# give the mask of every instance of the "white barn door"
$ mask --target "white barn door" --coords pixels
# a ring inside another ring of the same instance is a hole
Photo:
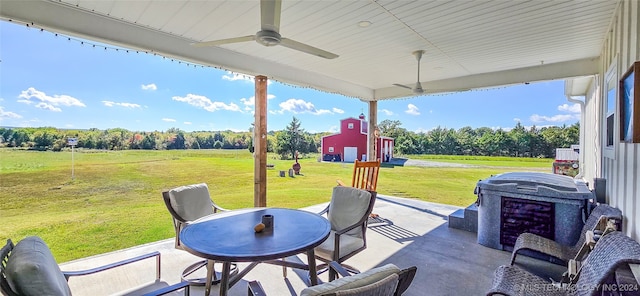
[[[357,152],[357,147],[344,147],[344,156],[343,161],[346,162],[355,162],[356,159],[358,159]]]

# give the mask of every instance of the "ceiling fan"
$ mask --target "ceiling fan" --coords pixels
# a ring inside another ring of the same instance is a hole
[[[282,0],[260,0],[261,18],[261,30],[254,35],[210,41],[195,43],[191,44],[197,47],[217,46],[219,45],[244,42],[249,41],[255,41],[260,44],[268,47],[280,45],[296,50],[324,58],[329,59],[333,59],[339,57],[336,54],[290,39],[282,37],[279,32],[280,26],[281,4]]]
[[[412,90],[413,94],[420,94],[424,93],[424,90],[420,82],[420,62],[422,55],[426,52],[423,50],[417,50],[411,53],[415,56],[418,63],[417,72],[417,81],[414,87],[412,88],[408,86],[401,84],[393,84],[393,85]]]

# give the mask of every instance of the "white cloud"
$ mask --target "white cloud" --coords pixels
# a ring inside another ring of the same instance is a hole
[[[407,108],[409,109],[405,110],[405,113],[412,115],[420,115],[419,108],[416,106],[412,104],[408,104]]]
[[[141,89],[144,90],[149,90],[153,91],[157,90],[157,88],[156,84],[152,83],[151,84],[143,85],[145,84],[141,85]]]
[[[521,122],[521,119],[519,118],[513,118],[513,121],[517,122]]]
[[[286,111],[296,114],[303,113],[308,113],[316,115],[329,114],[333,114],[332,110],[322,109],[316,109],[313,103],[305,101],[301,99],[296,99],[292,98],[279,104],[281,109],[277,111],[271,112],[273,114],[277,113],[282,114]]]
[[[36,108],[47,110],[55,112],[60,112],[62,111],[61,108],[56,107],[51,104],[46,103],[44,102],[40,102],[35,105]]]
[[[169,122],[176,122],[176,120],[171,118],[162,118],[162,121]]]
[[[332,126],[329,128],[329,132],[335,133],[339,131],[339,126]]]
[[[344,110],[337,108],[333,107],[335,108],[332,108],[332,111],[335,113],[339,114],[343,114],[344,112]]]
[[[22,116],[16,113],[8,111],[5,111],[3,107],[1,105],[0,108],[0,121],[1,121],[6,118],[9,119],[17,119],[22,118]]]
[[[122,102],[122,103],[110,101],[102,101],[102,102],[105,106],[110,107],[118,106],[128,108],[141,108],[140,104]]]
[[[191,94],[187,94],[187,96],[183,97],[175,96],[171,98],[176,101],[185,102],[189,104],[206,110],[212,112],[219,110],[224,110],[238,112],[243,112],[238,105],[234,103],[227,104],[223,102],[213,102],[208,98],[204,96]]]
[[[191,122],[184,122],[183,124],[187,125],[191,125],[193,123]]]
[[[228,73],[224,75],[223,74],[222,79],[228,81],[242,81],[254,83],[255,79],[255,77],[254,76],[236,73],[229,71],[226,72]],[[273,82],[271,80],[267,80],[267,85],[269,85]]]
[[[241,98],[240,100],[245,106],[245,110],[252,110],[251,106],[254,106],[255,104],[255,96],[253,96],[249,98]],[[269,94],[267,96],[268,101],[276,97],[275,95]]]
[[[547,116],[536,114],[531,115],[529,119],[535,123],[549,122],[550,123],[559,123],[571,121],[580,120],[580,116],[581,110],[580,105],[576,103],[572,104],[565,104],[567,103],[557,106],[557,110],[563,112],[571,114],[559,114],[551,116]]]
[[[575,103],[572,105],[566,104],[566,103],[557,107],[558,110],[572,113],[580,113],[581,111],[580,105],[576,103]]]
[[[21,103],[29,104],[37,102],[35,106],[37,108],[48,110],[56,112],[60,112],[62,109],[56,106],[69,106],[86,107],[86,105],[76,98],[66,95],[58,95],[48,96],[45,92],[39,91],[32,87],[31,87],[26,90],[21,92],[18,98],[22,99],[17,101]]]
[[[395,114],[391,111],[387,109],[380,109],[382,110],[378,110],[382,113],[383,113],[388,116],[394,115]]]
[[[534,114],[530,116],[530,120],[533,122],[564,122],[574,120],[579,120],[580,116],[576,114],[560,114],[552,116],[544,116],[536,114]]]

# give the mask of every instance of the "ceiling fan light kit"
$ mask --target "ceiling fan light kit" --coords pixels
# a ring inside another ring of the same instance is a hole
[[[254,35],[202,42],[191,44],[197,47],[217,46],[227,44],[244,42],[254,40],[261,45],[269,47],[279,45],[309,54],[328,59],[333,59],[339,57],[338,55],[294,40],[282,37],[279,31],[280,27],[281,5],[282,0],[260,0],[261,18],[261,30]]]

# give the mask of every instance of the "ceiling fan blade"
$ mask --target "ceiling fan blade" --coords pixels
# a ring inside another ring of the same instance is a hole
[[[260,0],[261,18],[261,30],[266,31],[270,31],[279,32],[281,11],[281,0]]]
[[[302,43],[286,38],[282,38],[280,44],[281,45],[293,49],[317,56],[328,59],[333,59],[339,57],[339,56],[333,53]]]
[[[256,40],[255,39],[255,35],[251,35],[247,36],[239,37],[225,39],[195,43],[190,44],[196,47],[203,47],[216,46],[226,44],[237,43]]]
[[[412,90],[412,88],[408,86],[400,84],[394,84],[392,85],[404,88],[411,90]]]

